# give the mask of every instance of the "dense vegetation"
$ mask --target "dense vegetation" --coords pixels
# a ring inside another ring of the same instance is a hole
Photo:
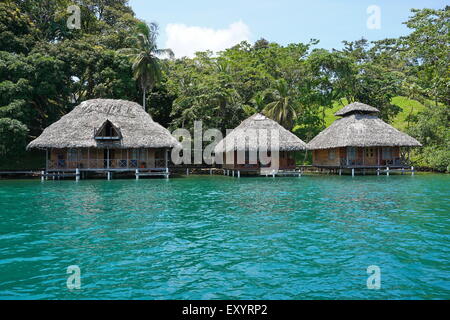
[[[74,1],[62,0],[8,0],[0,3],[0,167],[14,167],[14,163],[24,166],[23,161],[26,144],[41,133],[44,128],[54,122],[82,101],[93,98],[121,98],[141,103],[144,96],[148,111],[156,121],[172,129],[180,127],[192,129],[194,120],[203,120],[205,129],[215,127],[225,131],[255,112],[262,112],[278,121],[307,142],[333,120],[333,112],[349,102],[358,101],[375,106],[381,110],[381,117],[400,129],[405,130],[423,143],[424,147],[414,151],[412,159],[415,165],[442,171],[450,171],[450,151],[449,120],[450,111],[449,72],[449,7],[439,10],[426,9],[413,11],[406,25],[412,30],[408,36],[369,43],[363,39],[351,42],[344,41],[343,50],[321,50],[319,40],[283,46],[262,39],[253,44],[243,42],[216,55],[209,52],[198,52],[195,58],[170,58],[154,60],[155,54],[163,52],[154,45],[157,29],[153,24],[146,28],[134,15],[126,0],[90,0],[76,1],[81,8],[81,29],[68,29],[67,24],[67,8]]]

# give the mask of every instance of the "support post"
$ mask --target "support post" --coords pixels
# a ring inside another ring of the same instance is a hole
[[[77,176],[75,177],[76,181],[79,181],[80,179],[80,173],[79,168],[76,168],[75,175]]]
[[[386,175],[389,176],[390,174],[390,169],[388,166],[386,170]]]
[[[380,174],[380,168],[377,168],[377,176],[381,175]]]
[[[45,179],[45,171],[41,171],[41,181],[43,182]]]
[[[45,172],[48,172],[48,160],[49,162],[48,157],[48,148],[46,148],[46,163]]]
[[[168,169],[168,151],[169,150],[165,149],[165,168]],[[148,158],[147,161],[148,163]]]
[[[166,172],[165,177],[167,179],[169,179],[169,170],[170,169],[166,168]]]
[[[135,173],[136,180],[139,180],[139,169],[137,169],[136,168]]]
[[[111,180],[111,172],[109,171],[107,171],[107,180]]]
[[[187,168],[186,171],[186,175],[189,176],[189,168]]]
[[[414,176],[415,172],[414,166],[411,166],[411,175]]]
[[[210,170],[210,175],[212,175],[213,171],[212,167]]]
[[[235,174],[235,171],[233,169],[232,171],[232,175],[234,178]]]
[[[272,173],[272,177],[275,178],[275,170],[273,170]]]
[[[352,168],[352,177],[356,176],[355,175],[355,170],[356,169]]]
[[[342,174],[342,170],[343,169],[339,168],[339,176],[343,175]]]
[[[237,177],[240,178],[240,171],[237,171]]]
[[[109,169],[110,165],[109,156],[110,158],[109,148],[107,148],[107,169]]]

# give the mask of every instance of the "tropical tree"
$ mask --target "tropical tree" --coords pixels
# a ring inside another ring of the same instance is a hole
[[[262,112],[262,111],[266,106],[265,97],[266,99],[266,92],[264,91],[262,92],[257,92],[254,97],[250,100],[251,105],[244,105],[243,108],[244,113],[248,116],[250,116],[256,113]]]
[[[291,130],[293,126],[297,117],[296,104],[294,100],[294,96],[289,87],[288,83],[283,79],[281,79],[276,81],[272,94],[274,101],[270,103],[264,108],[263,113],[270,118],[278,122],[287,129]]]
[[[162,67],[161,57],[165,55],[172,59],[175,56],[171,49],[160,49],[157,47],[158,25],[154,23],[147,24],[143,22],[137,23],[137,33],[135,37],[135,47],[122,49],[118,51],[128,56],[133,61],[132,69],[134,78],[138,83],[143,95],[143,108],[146,109],[146,92],[154,87],[156,83],[160,82],[162,77],[161,67]]]

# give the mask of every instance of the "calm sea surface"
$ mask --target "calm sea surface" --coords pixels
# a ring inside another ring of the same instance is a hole
[[[299,178],[265,178],[195,177],[161,180],[122,180],[46,181],[0,181],[0,299],[385,299],[450,299],[450,176],[441,175],[389,176],[388,177],[306,176]],[[373,264],[381,268],[381,290],[367,290],[367,268]],[[81,290],[67,290],[67,268],[77,264],[81,270]]]

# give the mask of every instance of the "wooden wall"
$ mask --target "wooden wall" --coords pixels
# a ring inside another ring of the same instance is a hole
[[[261,166],[257,160],[258,164],[250,164],[250,161],[247,161],[246,164],[238,164],[238,155],[237,151],[231,153],[226,156],[225,154],[223,161],[224,163],[222,167],[225,169],[233,170],[256,169],[254,170],[261,168]],[[279,169],[283,170],[296,169],[295,156],[295,152],[279,152]],[[231,158],[229,159],[234,159],[232,163],[227,164],[227,160],[227,156]]]
[[[328,166],[338,166],[340,165],[341,153],[341,149],[339,148],[333,148],[335,149],[330,149],[314,150],[313,153],[313,165]],[[334,153],[334,157],[330,157],[330,153]]]
[[[105,160],[105,149],[91,148],[81,148],[79,149],[53,149],[49,150],[49,159],[51,162],[58,163],[58,160],[64,160],[67,167],[77,167],[76,163],[82,164],[82,168],[90,168],[94,166],[96,168],[103,168],[103,160]],[[109,159],[112,160],[111,166],[114,168],[119,167],[119,160],[136,160],[139,167],[154,168],[157,166],[161,167],[164,157],[165,149],[110,149],[109,154]]]
[[[342,164],[346,164],[347,154],[347,148],[343,147],[342,148],[315,150],[312,152],[313,156],[313,165],[318,166],[323,166],[338,167]],[[383,159],[382,153],[383,147],[372,147],[364,148],[358,147],[355,151],[355,155],[354,164],[358,165],[377,166],[379,162],[381,165],[386,165],[387,161]],[[391,147],[392,153],[392,159],[396,159],[400,158],[400,147]],[[334,157],[329,155],[334,151]],[[353,165],[350,162],[349,165]]]

